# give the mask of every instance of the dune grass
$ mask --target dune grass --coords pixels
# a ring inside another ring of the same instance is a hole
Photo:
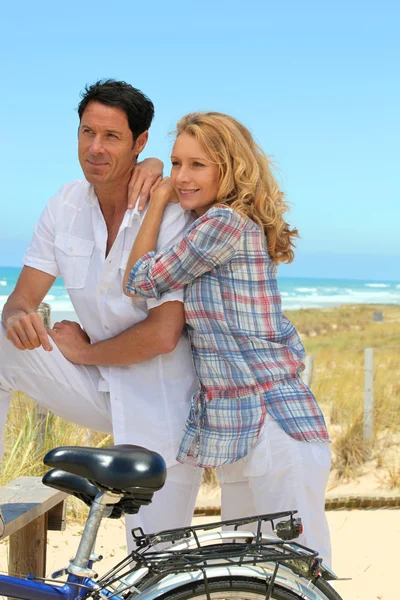
[[[13,395],[12,403],[8,416],[4,439],[4,453],[0,475],[0,485],[22,476],[41,476],[48,468],[43,465],[43,456],[49,450],[55,447],[68,445],[101,447],[113,444],[111,436],[91,431],[68,422],[50,413],[40,420],[34,403],[24,393],[18,392]],[[73,498],[68,498],[67,508],[69,515],[78,520],[84,520],[88,510],[81,501]]]
[[[332,438],[335,460],[334,464],[338,477],[350,478],[356,474],[360,466],[375,455],[382,467],[385,463],[385,451],[398,441],[400,431],[400,306],[383,306],[361,305],[316,310],[301,310],[286,313],[301,333],[307,352],[315,355],[312,388],[326,416]],[[374,348],[374,434],[373,441],[367,445],[363,440],[364,360],[364,348]],[[389,487],[398,487],[400,480],[400,469],[391,463],[387,468]],[[372,322],[372,314],[376,310],[384,311],[384,322]]]

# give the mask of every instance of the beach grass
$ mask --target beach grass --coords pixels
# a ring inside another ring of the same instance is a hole
[[[314,354],[314,369],[311,387],[325,414],[333,442],[334,464],[339,478],[350,478],[356,474],[364,462],[375,457],[380,467],[386,467],[389,487],[397,487],[400,480],[400,465],[393,464],[394,458],[393,446],[397,447],[400,431],[400,307],[395,305],[385,306],[359,305],[315,310],[303,310],[288,312],[288,316],[301,333],[307,354]],[[364,348],[374,348],[373,362],[374,429],[372,442],[366,443],[363,439],[364,380]],[[374,311],[383,311],[383,322],[375,322],[371,318]]]
[[[38,418],[37,406],[22,392],[18,392],[13,395],[11,407],[8,416],[4,439],[4,453],[0,475],[0,486],[20,476],[41,476],[49,469],[43,463],[43,457],[47,451],[58,446],[81,446],[104,447],[112,444],[112,437],[108,435],[88,430],[66,421],[49,412]],[[88,509],[80,500],[69,497],[67,503],[68,515],[82,522],[86,517]]]
[[[387,455],[393,452],[394,442],[400,439],[400,306],[384,306],[360,305],[333,308],[287,311],[287,315],[301,334],[307,353],[314,355],[314,369],[311,387],[325,414],[333,443],[334,457],[334,467],[339,478],[353,477],[362,464],[374,456],[379,464],[387,470],[387,487],[396,487],[400,485],[400,464],[387,459]],[[89,431],[49,414],[43,422],[38,422],[34,404],[23,393],[16,393],[13,398],[4,440],[5,450],[0,477],[0,485],[22,475],[41,475],[46,470],[42,462],[44,453],[54,447],[64,445],[105,446],[113,443],[110,436]],[[364,351],[367,347],[374,347],[374,385],[375,419],[373,440],[367,444],[363,441]],[[383,322],[372,322],[372,312],[382,310],[385,316]],[[71,503],[70,510],[79,516],[82,512],[78,503]],[[207,480],[213,479],[207,472]]]

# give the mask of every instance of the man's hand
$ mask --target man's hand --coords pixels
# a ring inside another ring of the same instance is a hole
[[[149,158],[135,165],[129,184],[128,195],[128,209],[134,208],[139,197],[140,197],[138,208],[139,212],[143,209],[152,191],[155,189],[162,179],[163,171],[163,163],[159,159],[153,158]]]
[[[81,356],[90,344],[90,340],[88,336],[78,323],[66,320],[54,323],[53,328],[48,330],[48,334],[66,359],[75,364],[81,364]]]
[[[27,313],[21,311],[20,313],[9,317],[4,323],[7,331],[6,336],[18,350],[32,350],[41,346],[46,351],[51,351],[53,347],[50,342],[47,332],[39,315],[37,312]]]

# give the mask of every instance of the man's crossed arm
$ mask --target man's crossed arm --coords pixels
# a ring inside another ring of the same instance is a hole
[[[122,366],[142,362],[172,351],[178,342],[184,323],[184,313],[183,304],[178,301],[170,301],[150,310],[147,318],[124,331],[115,337],[92,344],[87,335],[77,322],[65,321],[56,323],[52,329],[46,330],[37,312],[38,306],[50,288],[55,278],[48,274],[30,267],[24,267],[14,290],[3,309],[2,320],[7,330],[7,337],[19,350],[31,350],[41,346],[49,352],[53,348],[50,339],[56,344],[64,356],[73,363],[78,364],[105,366],[117,365]]]

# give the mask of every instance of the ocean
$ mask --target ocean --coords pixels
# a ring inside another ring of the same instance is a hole
[[[343,304],[400,304],[400,282],[386,281],[377,281],[341,279],[282,277],[279,280],[279,286],[282,298],[282,305],[284,310],[307,308],[320,308],[337,306]],[[52,322],[63,319],[77,320],[62,279],[57,279],[44,300],[51,306]],[[0,267],[0,309],[2,308],[8,296],[12,292],[21,268],[13,267]]]

